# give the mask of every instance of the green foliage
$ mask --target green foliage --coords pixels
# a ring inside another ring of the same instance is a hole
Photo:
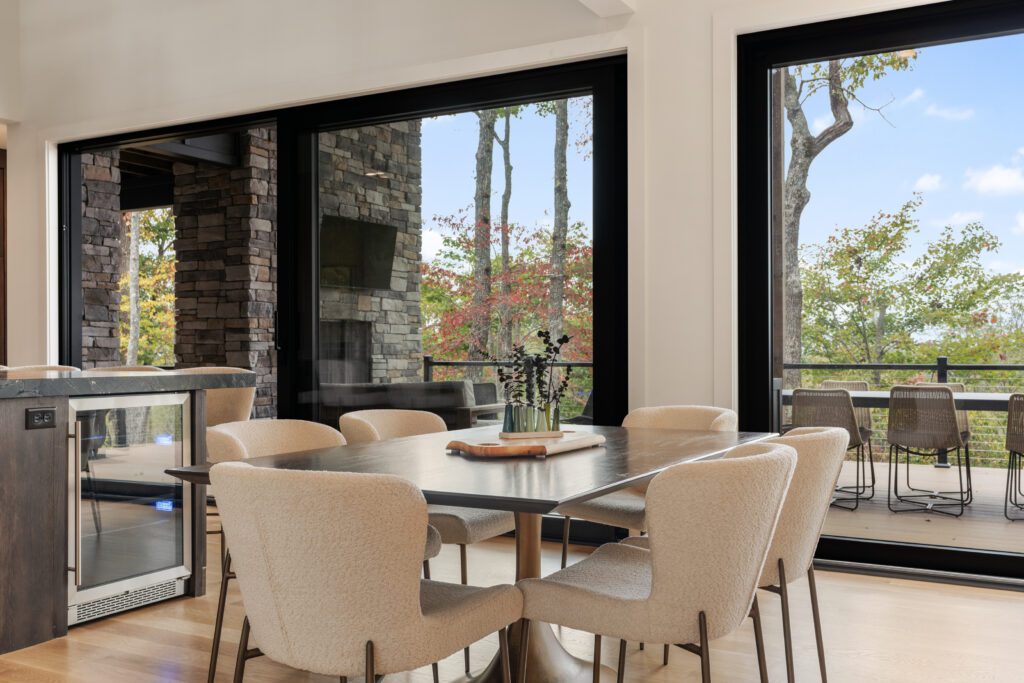
[[[155,209],[141,212],[139,227],[140,238],[139,251],[139,303],[140,313],[138,363],[148,365],[173,366],[175,362],[174,351],[175,329],[175,257],[173,246],[175,234],[174,217],[170,209]],[[120,281],[121,294],[120,311],[120,347],[122,358],[126,358],[129,335],[129,274],[125,270]],[[125,239],[126,249],[130,235],[126,233]]]
[[[982,265],[982,256],[999,251],[1000,241],[979,223],[970,223],[959,230],[947,225],[916,258],[910,258],[911,237],[921,231],[915,213],[923,201],[917,195],[893,213],[879,213],[864,226],[841,228],[821,245],[807,245],[802,248],[801,264],[804,293],[804,358],[809,362],[862,363],[933,362],[937,355],[948,355],[953,362],[998,362],[1011,349],[1019,348],[1021,326],[1014,322],[1013,312],[1020,310],[1024,279],[1020,274],[996,274]]]
[[[903,50],[903,51],[872,54],[838,60],[839,74],[839,86],[848,99],[858,100],[856,92],[861,89],[867,81],[878,81],[890,73],[913,70],[913,62],[919,55],[917,50]],[[830,87],[830,61],[798,65],[791,67],[797,82],[800,86],[801,101],[805,100],[821,89]]]

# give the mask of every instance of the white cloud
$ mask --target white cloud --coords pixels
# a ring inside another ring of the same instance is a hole
[[[926,93],[924,89],[920,88],[917,88],[899,102],[899,106],[905,106],[919,101],[923,99]]]
[[[1013,233],[1019,235],[1024,235],[1024,211],[1019,211],[1015,217],[1015,224],[1012,230]]]
[[[925,111],[926,115],[943,119],[949,121],[964,121],[973,118],[975,114],[975,110],[970,108],[940,107],[934,104],[930,104]]]
[[[957,226],[962,226],[970,223],[979,222],[984,219],[984,213],[980,211],[956,211],[944,221],[944,225]]]
[[[917,192],[922,192],[935,191],[941,189],[942,185],[942,176],[938,174],[924,174],[915,183],[913,190]]]
[[[965,189],[970,189],[984,195],[1007,195],[1024,193],[1024,172],[1019,168],[1012,168],[998,164],[987,169],[981,170],[970,168],[966,171],[967,180],[964,185]]]
[[[434,260],[443,246],[443,240],[442,235],[438,232],[429,229],[422,232],[422,260],[425,262],[430,262]]]

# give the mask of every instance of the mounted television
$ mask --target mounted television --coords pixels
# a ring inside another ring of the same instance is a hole
[[[397,227],[334,216],[322,216],[320,230],[320,284],[324,287],[339,287],[365,289],[390,289],[396,245]]]

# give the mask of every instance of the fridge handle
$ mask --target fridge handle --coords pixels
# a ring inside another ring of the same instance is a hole
[[[73,530],[69,529],[74,536],[73,555],[74,566],[67,568],[74,573],[76,586],[81,586],[81,504],[82,496],[81,485],[82,421],[76,421],[73,437],[74,445],[69,451],[68,465],[69,469],[69,474],[74,480],[73,486],[69,487],[69,494],[73,494],[74,500],[69,502],[70,509],[73,510],[74,516]]]

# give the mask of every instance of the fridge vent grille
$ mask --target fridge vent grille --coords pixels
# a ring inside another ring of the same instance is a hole
[[[179,594],[178,585],[180,580],[172,580],[130,591],[117,595],[82,604],[77,606],[77,615],[72,615],[71,623],[80,623],[155,602],[171,598]]]

